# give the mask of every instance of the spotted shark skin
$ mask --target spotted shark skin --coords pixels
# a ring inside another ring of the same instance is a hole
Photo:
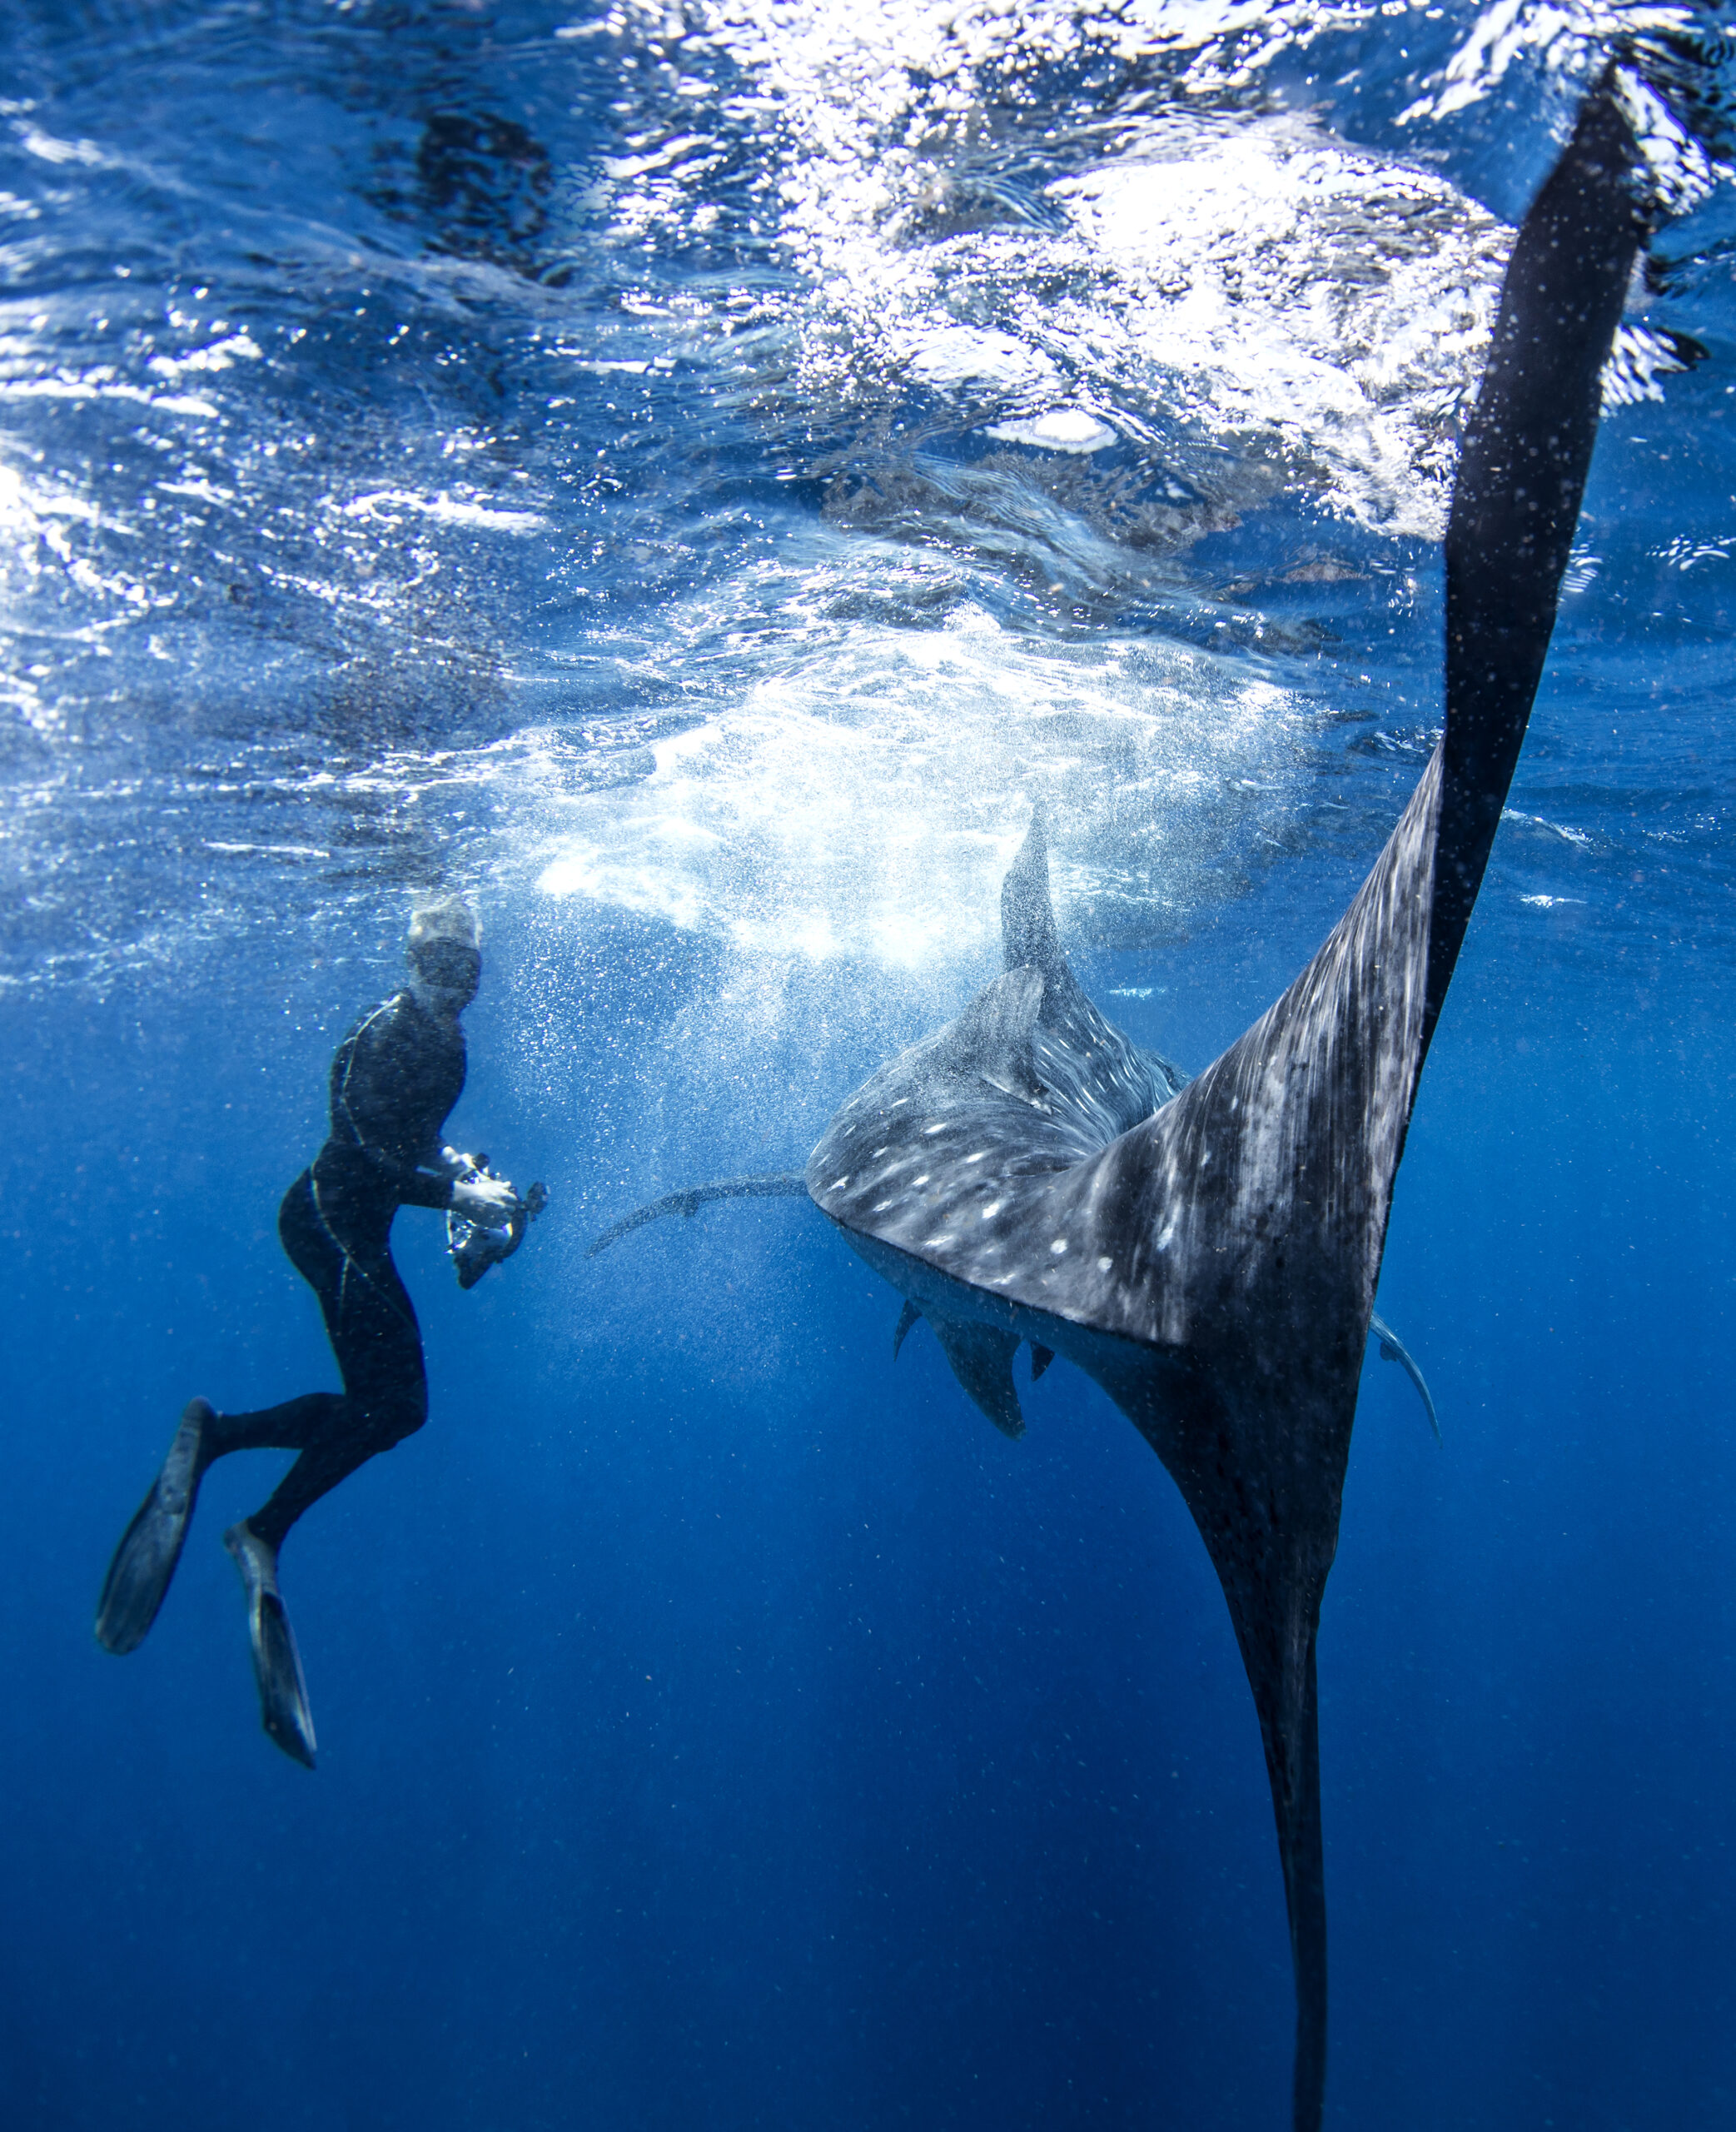
[[[1179,1486],[1220,1576],[1260,1717],[1283,1870],[1297,1995],[1293,2132],[1318,2132],[1323,2110],[1328,1997],[1315,1651],[1390,1204],[1420,1074],[1484,872],[1544,661],[1597,426],[1600,379],[1644,227],[1634,183],[1639,152],[1612,92],[1597,89],[1518,235],[1456,483],[1446,540],[1445,720],[1443,738],[1384,850],[1342,919],[1285,994],[1191,1083],[1113,1029],[1086,997],[1058,948],[1047,892],[1046,828],[1039,814],[1002,889],[1003,970],[950,1025],[888,1064],[841,1107],[806,1165],[808,1192],[856,1250],[932,1323],[966,1390],[1010,1434],[1018,1413],[1010,1364],[1020,1340],[1068,1358],[1098,1382],[1152,1444]]]
[[[1284,995],[1196,1079],[1133,1044],[1091,1003],[1060,950],[1048,891],[1047,826],[1039,811],[1002,887],[1003,971],[948,1026],[886,1064],[841,1106],[803,1171],[674,1193],[616,1223],[593,1249],[665,1213],[691,1213],[708,1199],[805,1192],[903,1299],[893,1350],[926,1318],[964,1391],[1008,1437],[1023,1432],[1012,1362],[1028,1342],[1034,1377],[1058,1354],[1096,1379],[1157,1451],[1187,1502],[1223,1588],[1261,1721],[1286,1891],[1297,1998],[1293,2132],[1320,2132],[1324,2100],[1328,1995],[1315,1654],[1320,1608],[1336,1545],[1344,1475],[1392,1192],[1419,1078],[1480,884],[1544,662],[1597,426],[1602,372],[1645,227],[1634,139],[1607,83],[1587,97],[1572,139],[1524,222],[1510,257],[1488,363],[1464,444],[1447,533],[1444,735],[1390,838],[1343,919]],[[1435,1419],[1420,1373],[1384,1326],[1389,1342]]]

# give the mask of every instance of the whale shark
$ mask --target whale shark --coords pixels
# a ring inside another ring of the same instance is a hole
[[[1009,1437],[1024,1427],[1012,1365],[1023,1343],[1037,1375],[1058,1356],[1090,1376],[1137,1427],[1173,1477],[1206,1547],[1226,1600],[1262,1732],[1288,1918],[1297,2007],[1292,2093],[1293,2132],[1319,2132],[1325,2092],[1328,1981],[1316,1693],[1316,1633],[1334,1552],[1361,1364],[1371,1330],[1408,1369],[1435,1417],[1420,1372],[1373,1309],[1395,1181],[1420,1075],[1482,879],[1544,667],[1598,424],[1602,377],[1645,227],[1638,145],[1608,81],[1585,97],[1571,138],[1524,220],[1510,258],[1489,356],[1464,437],[1445,535],[1445,717],[1441,738],[1390,838],[1341,920],[1281,998],[1196,1077],[1134,1044],[1092,1003],[1062,951],[1049,896],[1047,825],[1039,808],[1002,888],[1002,970],[944,1028],[889,1061],[842,1103],[800,1172],[689,1188],[625,1217],[593,1249],[665,1213],[691,1213],[710,1199],[803,1193],[903,1300],[894,1346],[925,1320],[967,1396]]]

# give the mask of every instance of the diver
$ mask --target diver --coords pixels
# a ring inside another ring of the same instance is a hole
[[[236,1451],[281,1447],[300,1454],[266,1503],[224,1534],[246,1590],[253,1661],[265,1731],[283,1751],[311,1769],[316,1745],[299,1656],[277,1584],[278,1552],[295,1521],[348,1475],[423,1427],[429,1405],[422,1347],[414,1308],[390,1253],[390,1229],[400,1205],[447,1211],[450,1244],[464,1287],[516,1247],[545,1196],[539,1185],[523,1198],[486,1162],[443,1145],[441,1130],[465,1083],[466,1052],[459,1017],[476,995],[482,967],[475,916],[459,897],[424,903],[413,912],[405,949],[410,983],[360,1019],[339,1044],[330,1073],[330,1137],[281,1201],[278,1232],[286,1254],[317,1295],[344,1391],[311,1392],[256,1412],[223,1413],[197,1397],[187,1405],[156,1482],[117,1546],[99,1599],[95,1635],[107,1651],[122,1655],[139,1646],[161,1607],[177,1566],[203,1475],[215,1460]]]

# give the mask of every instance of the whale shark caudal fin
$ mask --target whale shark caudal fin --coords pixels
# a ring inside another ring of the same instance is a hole
[[[1220,1578],[1253,1696],[1265,1748],[1287,1907],[1298,2008],[1291,2107],[1295,2132],[1319,2132],[1323,2108],[1328,2000],[1315,1654],[1320,1608],[1337,1542],[1344,1473],[1392,1192],[1417,1083],[1481,880],[1543,667],[1595,435],[1601,376],[1644,229],[1634,185],[1639,154],[1610,87],[1595,89],[1514,244],[1482,386],[1465,438],[1446,537],[1445,715],[1443,738],[1388,843],[1344,917],[1288,991],[1195,1080],[1116,1030],[1087,998],[1062,954],[1049,898],[1047,825],[1039,810],[1002,886],[1004,970],[952,1025],[888,1063],[842,1105],[808,1161],[804,1188],[855,1249],[905,1298],[893,1347],[927,1316],[963,1387],[1008,1435],[1022,1428],[1010,1365],[1020,1337],[1031,1342],[1033,1377],[1058,1352],[1090,1374],[1142,1431],[1177,1482]],[[669,1195],[616,1223],[592,1253],[649,1220],[719,1198],[798,1193],[802,1177],[739,1178]],[[1381,1326],[1430,1408],[1420,1372]]]
[[[1264,1741],[1288,1910],[1298,2009],[1292,2108],[1295,2132],[1318,2132],[1324,2102],[1327,1980],[1315,1668],[1319,1610],[1336,1549],[1349,1442],[1395,1179],[1419,1077],[1485,869],[1544,663],[1596,431],[1601,375],[1643,232],[1634,137],[1609,87],[1594,90],[1515,242],[1479,398],[1465,439],[1446,538],[1445,720],[1443,738],[1391,837],[1345,916],[1286,993],[1191,1083],[1127,1041],[1089,1002],[1061,954],[1048,897],[1046,824],[1039,813],[1002,888],[1006,970],[953,1025],[885,1065],[840,1108],[808,1164],[810,1194],[865,1259],[933,1320],[967,1388],[991,1413],[1017,1337],[1067,1356],[1095,1378],[1145,1434],[1178,1484],[1220,1577],[1252,1691]],[[1001,1337],[953,1359],[968,1322]]]
[[[1370,1332],[1378,1342],[1380,1358],[1400,1363],[1420,1397],[1437,1446],[1442,1442],[1435,1403],[1420,1368],[1396,1333],[1378,1314],[1370,1312]]]

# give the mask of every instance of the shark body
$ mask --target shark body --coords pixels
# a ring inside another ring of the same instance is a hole
[[[1597,426],[1602,376],[1644,227],[1635,186],[1639,151],[1612,91],[1595,90],[1515,241],[1480,396],[1463,446],[1446,539],[1445,719],[1442,740],[1359,894],[1292,985],[1240,1039],[1194,1079],[1132,1043],[1088,1000],[1060,949],[1049,901],[1046,827],[1040,811],[1002,888],[1003,969],[948,1027],[888,1063],[841,1106],[800,1173],[809,1197],[906,1302],[897,1337],[928,1318],[964,1390],[1007,1435],[1022,1430],[1012,1361],[1024,1341],[1037,1372],[1059,1354],[1092,1377],[1156,1450],[1181,1492],[1219,1574],[1261,1721],[1286,1892],[1297,1999],[1294,2132],[1318,2132],[1323,2107],[1328,1996],[1315,1651],[1393,1188],[1421,1069],[1482,878],[1544,661]],[[609,1232],[715,1197],[795,1189],[794,1175],[677,1193]],[[1432,1400],[1400,1342],[1382,1325],[1376,1335],[1411,1374],[1434,1421]]]

